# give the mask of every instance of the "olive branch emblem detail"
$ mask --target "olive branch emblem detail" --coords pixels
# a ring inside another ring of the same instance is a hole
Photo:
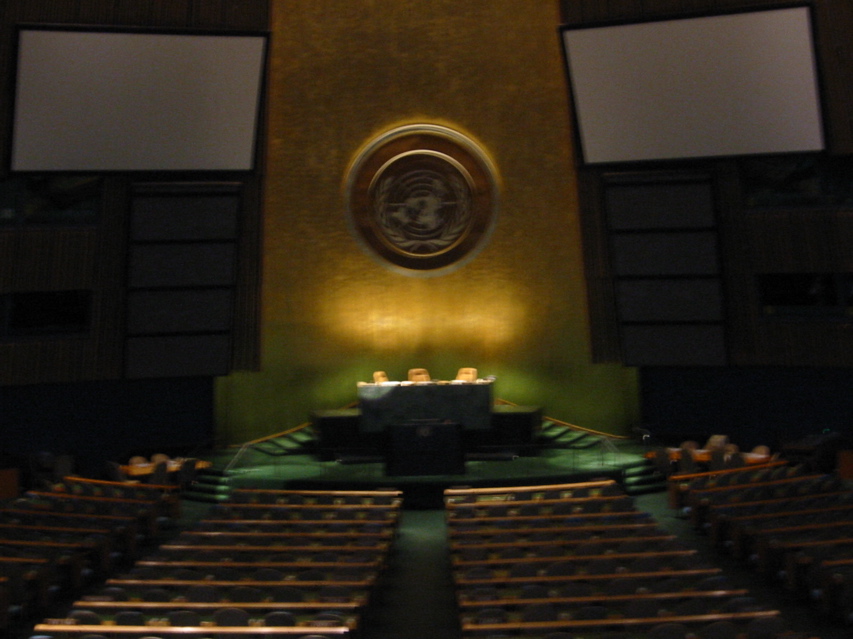
[[[374,221],[384,237],[396,250],[415,255],[428,256],[446,251],[457,243],[471,224],[471,195],[467,184],[461,176],[452,172],[444,173],[426,169],[420,169],[385,178],[379,181],[374,194]]]

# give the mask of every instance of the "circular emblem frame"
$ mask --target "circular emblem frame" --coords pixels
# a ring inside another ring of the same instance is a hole
[[[494,225],[497,207],[497,189],[494,169],[488,157],[474,141],[455,130],[435,125],[420,124],[401,127],[379,136],[364,147],[350,168],[347,180],[348,207],[352,229],[363,245],[373,254],[411,274],[431,275],[441,273],[470,259],[483,247]]]

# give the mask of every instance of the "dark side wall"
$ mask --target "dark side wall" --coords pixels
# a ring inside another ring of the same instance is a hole
[[[41,451],[73,455],[79,473],[102,474],[105,460],[125,461],[130,455],[160,452],[185,455],[210,444],[213,438],[214,374],[190,370],[180,353],[167,353],[183,370],[165,375],[148,371],[136,376],[128,368],[127,348],[131,336],[125,310],[131,287],[127,284],[131,195],[140,193],[139,183],[170,188],[169,181],[224,182],[238,187],[241,205],[233,319],[230,335],[231,368],[249,369],[257,365],[257,231],[260,215],[260,175],[256,172],[237,176],[122,174],[102,175],[98,223],[74,225],[5,225],[0,231],[0,296],[22,293],[85,290],[91,292],[92,307],[88,332],[71,335],[36,335],[0,340],[0,465],[13,464],[25,467],[28,456]],[[0,4],[0,76],[5,94],[0,99],[0,122],[10,123],[12,100],[6,99],[13,89],[15,29],[20,24],[61,24],[151,28],[265,32],[268,26],[269,0],[172,0],[163,3],[138,0],[53,0],[45,2],[2,0]],[[0,131],[0,157],[8,160],[11,126]],[[6,164],[0,168],[0,182],[10,177]]]
[[[714,433],[726,434],[743,448],[763,443],[776,447],[830,430],[847,435],[853,428],[853,338],[849,308],[832,317],[812,308],[795,309],[788,317],[763,296],[763,284],[777,277],[789,284],[804,275],[823,274],[846,283],[853,269],[853,216],[850,202],[827,197],[804,206],[781,196],[767,201],[754,197],[755,166],[743,158],[723,158],[711,162],[627,163],[602,169],[579,167],[582,232],[589,294],[589,309],[594,361],[616,361],[639,368],[642,421],[661,441],[701,440]],[[845,0],[816,0],[806,3],[812,8],[824,110],[827,150],[817,159],[810,184],[832,183],[831,175],[843,174],[844,189],[853,182],[847,169],[853,152],[853,129],[850,125],[852,67],[848,53],[853,22],[853,4]],[[618,2],[591,0],[560,0],[562,22],[577,27],[605,22],[656,20],[723,12],[791,6],[783,0],[626,0]],[[691,280],[690,265],[678,263],[671,252],[653,256],[635,271],[625,267],[635,238],[674,237],[689,227],[708,238],[717,246],[718,261],[692,282],[700,284],[686,303],[645,294],[663,281],[682,291]],[[703,187],[713,210],[706,223],[693,223],[701,202],[686,202],[687,185]],[[658,221],[649,218],[651,197],[665,192],[679,207],[665,206]],[[641,224],[624,224],[623,214],[636,215]],[[718,287],[718,297],[703,294],[711,282]]]
[[[73,455],[76,471],[93,476],[103,473],[106,460],[126,461],[131,455],[163,452],[172,456],[190,456],[196,450],[210,445],[213,437],[213,380],[203,377],[148,380],[132,380],[0,387],[0,465],[11,464],[25,469],[30,457],[42,451]]]
[[[713,433],[726,434],[744,450],[765,443],[775,451],[804,438],[819,436],[829,431],[849,438],[853,427],[853,369],[846,368],[766,367],[649,367],[640,370],[644,425],[660,443],[677,444],[686,439],[694,439],[702,443]]]

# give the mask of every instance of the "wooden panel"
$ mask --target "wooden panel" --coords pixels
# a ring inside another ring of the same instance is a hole
[[[751,248],[751,263],[753,272],[839,272],[853,270],[853,252],[848,242],[853,232],[853,211],[776,210],[747,212],[746,227]]]
[[[93,313],[92,338],[97,345],[96,368],[92,371],[90,379],[116,379],[122,375],[124,334],[125,277],[127,260],[127,238],[129,190],[128,181],[125,177],[114,176],[105,179],[102,200],[103,214],[99,223],[99,241],[97,249],[97,263],[94,279],[95,295]]]
[[[115,17],[116,11],[115,1],[109,0],[93,1],[88,2],[79,2],[78,13],[78,22],[81,24],[116,24],[117,22]]]
[[[239,242],[237,260],[237,279],[235,288],[233,336],[234,337],[232,366],[239,370],[259,370],[260,364],[261,286],[261,243],[262,221],[260,212],[263,206],[262,198],[261,179],[257,176],[251,176],[246,180],[243,190],[243,213],[240,218]]]
[[[719,322],[723,320],[723,299],[719,280],[712,278],[707,279],[639,279],[621,280],[616,283],[619,317],[622,322],[681,322],[704,321]]]
[[[726,346],[723,326],[717,324],[701,325],[637,325],[623,326],[622,333],[624,356],[624,363],[629,366],[725,366],[727,362]]]
[[[240,208],[239,196],[235,194],[227,195],[216,195],[195,194],[189,195],[134,197],[131,227],[131,237],[133,241],[197,240],[235,239]]]
[[[0,471],[0,499],[17,499],[20,495],[19,472],[17,468],[2,468]]]
[[[11,292],[14,281],[14,248],[16,240],[16,234],[12,232],[0,231],[0,293]]]
[[[725,226],[724,253],[727,266],[726,288],[728,298],[737,302],[729,305],[729,344],[732,363],[737,365],[850,366],[853,352],[853,336],[848,323],[808,317],[786,320],[763,316],[756,280],[761,273],[822,273],[853,272],[853,257],[849,248],[853,239],[853,213],[848,211],[780,210],[776,211],[744,211]]]
[[[683,12],[682,0],[645,0],[643,4],[644,10],[644,18],[651,18],[676,15]]]
[[[580,24],[584,22],[583,3],[579,0],[561,0],[560,4],[561,20],[562,23],[572,25]]]
[[[574,24],[579,24],[605,20],[608,16],[608,4],[599,0],[563,0],[562,7],[563,19],[565,23]]]
[[[611,255],[614,273],[619,276],[714,275],[719,271],[716,236],[715,232],[651,232],[615,234],[612,238]]]
[[[151,2],[152,8],[151,24],[158,26],[172,27],[183,26],[187,25],[190,20],[192,0],[170,0],[167,2]]]
[[[132,247],[130,255],[129,274],[129,283],[131,287],[171,287],[206,286],[229,286],[233,284],[235,272],[235,253],[233,243],[199,243],[197,244],[153,244],[139,245]]]
[[[16,13],[16,7],[11,3],[0,3],[0,42],[0,79],[4,84],[4,99],[0,100],[0,120],[4,125],[0,132],[0,156],[4,161],[0,163],[0,179],[4,179],[8,174],[7,160],[10,156],[10,137],[8,124],[11,120],[11,100],[6,97],[10,95],[8,87],[12,87],[11,76],[14,66],[13,47],[15,38],[13,36],[14,31],[13,26],[17,20]]]
[[[126,376],[133,379],[167,377],[217,376],[226,375],[230,371],[231,349],[231,340],[229,335],[188,335],[184,336],[166,336],[134,337],[129,339],[127,345]]]
[[[732,365],[776,365],[853,366],[853,331],[849,331],[849,323],[811,320],[781,321],[763,316],[758,293],[757,276],[763,273],[853,272],[853,212],[807,209],[748,210],[744,207],[736,161],[719,160],[712,179],[724,299],[728,301],[725,311],[727,349]],[[613,291],[617,284],[610,266],[611,248],[606,244],[611,230],[604,224],[602,203],[610,176],[586,168],[579,173],[581,216],[594,358],[598,361],[618,360],[621,352]],[[849,42],[853,27],[853,4],[846,0],[814,0],[820,69],[822,76],[829,148],[835,154],[853,153],[853,45]],[[647,0],[639,1],[562,0],[560,5],[563,22],[574,25],[607,20],[636,20],[685,16],[698,13],[790,6],[783,0]],[[625,191],[623,204],[629,205],[613,218],[616,227],[631,228],[644,219],[641,208],[630,209],[633,195]],[[627,360],[652,361],[638,351],[642,343],[634,340],[644,331],[629,329],[624,344]],[[626,257],[613,254],[618,262]]]
[[[266,29],[269,22],[269,9],[267,0],[225,0],[224,21],[229,27],[247,29]]]
[[[643,176],[629,177],[623,182],[608,182],[604,188],[605,208],[610,230],[696,228],[712,228],[716,225],[712,184],[709,176],[695,177],[658,174],[651,175],[650,181],[644,181]]]
[[[256,370],[259,365],[260,277],[260,216],[244,213],[261,210],[260,180],[254,176],[247,176],[243,181],[212,183],[179,183],[159,182],[139,183],[134,185],[132,239],[141,241],[164,240],[231,238],[236,240],[234,271],[235,280],[231,330],[234,338],[232,366],[236,369]]]
[[[128,298],[128,334],[196,332],[226,332],[230,330],[232,321],[232,291],[228,289],[206,289],[198,290],[158,290],[132,291]]]
[[[592,171],[579,171],[578,176],[579,198],[582,204],[580,220],[590,322],[590,332],[592,359],[596,362],[617,362],[622,360],[613,283],[613,274],[611,270],[607,230],[601,203],[601,185],[599,173]]]
[[[829,366],[850,367],[853,350],[853,335],[846,324],[838,324],[819,322],[763,322],[755,333],[752,352],[748,353],[750,365],[819,366]]]
[[[191,21],[193,26],[210,28],[226,26],[239,29],[266,29],[269,21],[268,11],[268,2],[264,0],[193,0],[192,15]]]
[[[57,339],[0,343],[0,382],[7,385],[16,384],[57,383],[67,381],[77,381],[91,378],[91,371],[95,369],[95,346],[90,339],[78,339],[58,340]]]
[[[76,20],[80,0],[17,0],[18,12],[18,20],[22,22],[36,21],[41,22],[71,22]]]
[[[853,31],[853,4],[847,0],[824,0],[816,3],[816,11],[817,31],[819,35],[818,47],[825,111],[827,118],[827,129],[829,149],[835,153],[853,153],[853,47],[850,36]]]
[[[78,230],[74,229],[29,229],[18,233],[14,256],[15,290],[21,291],[82,289],[91,287],[96,266],[96,248],[97,232],[93,229]]]
[[[606,3],[599,3],[607,6],[609,17],[612,19],[630,19],[642,12],[644,3],[642,0],[610,0]]]
[[[153,12],[154,6],[159,3],[146,3],[135,0],[113,0],[114,10],[112,23],[120,25],[138,25],[143,26],[152,24],[153,20]]]
[[[104,181],[103,214],[96,228],[70,230],[55,228],[3,230],[0,234],[0,292],[25,289],[56,290],[84,287],[93,290],[92,330],[89,336],[66,339],[57,338],[0,344],[0,384],[23,384],[120,378],[123,373],[125,270],[127,256],[128,186],[124,176],[108,176]],[[70,23],[149,27],[204,27],[246,30],[267,30],[269,26],[269,0],[172,0],[163,3],[144,0],[9,0],[0,3],[0,81],[10,87],[13,67],[14,26],[21,22]],[[249,184],[240,214],[238,235],[239,249],[235,359],[242,368],[257,368],[259,359],[259,316],[261,176],[239,176]],[[0,134],[0,157],[9,154],[9,131]],[[9,100],[0,100],[0,120],[11,117]],[[258,143],[258,157],[262,157],[263,139]],[[7,170],[0,167],[0,178]]]

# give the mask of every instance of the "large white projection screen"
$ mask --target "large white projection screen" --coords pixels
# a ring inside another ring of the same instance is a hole
[[[266,36],[58,30],[33,28],[19,30],[11,167],[12,171],[99,171],[248,170],[252,169],[266,51]]]
[[[816,151],[824,148],[819,92],[810,11],[805,6],[782,9],[640,23],[583,28],[563,28],[562,35],[583,161],[589,164],[756,154]]]

